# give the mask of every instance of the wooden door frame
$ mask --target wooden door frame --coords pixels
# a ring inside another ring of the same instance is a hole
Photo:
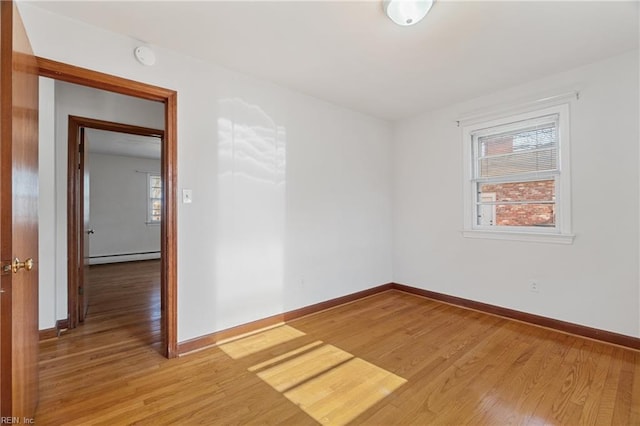
[[[83,216],[80,211],[84,198],[81,192],[82,188],[83,170],[79,169],[80,159],[79,149],[81,129],[95,129],[129,134],[141,136],[160,137],[163,144],[165,137],[165,131],[163,130],[131,125],[84,117],[68,116],[68,148],[67,199],[67,234],[68,242],[67,249],[68,257],[67,261],[68,277],[68,328],[75,328],[78,324],[79,312],[81,308],[79,298],[80,277],[81,259],[84,234],[79,231],[83,222]],[[161,309],[164,315],[166,301],[161,296]],[[165,256],[161,247],[161,257]],[[165,218],[161,218],[160,226]]]
[[[163,183],[163,204],[161,228],[161,304],[164,309],[161,317],[162,347],[165,356],[172,358],[177,357],[177,211],[177,95],[176,91],[74,66],[43,58],[37,57],[40,76],[153,101],[163,102],[165,109],[164,136],[162,140],[161,172]],[[74,195],[68,191],[68,201]],[[70,163],[69,167],[75,169],[75,163]],[[75,268],[69,268],[70,275]]]

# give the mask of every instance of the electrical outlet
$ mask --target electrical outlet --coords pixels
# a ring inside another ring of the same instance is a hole
[[[539,283],[535,280],[530,280],[529,283],[529,287],[530,291],[535,293],[539,293],[540,289],[539,288]]]

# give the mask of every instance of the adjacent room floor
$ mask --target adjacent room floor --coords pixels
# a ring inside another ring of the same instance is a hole
[[[55,339],[41,342],[40,403],[35,419],[37,424],[245,424],[429,424],[640,424],[640,352],[630,350],[456,307],[396,291],[390,291],[303,318],[278,327],[169,361],[159,354],[159,261],[93,267],[89,317],[85,324]]]

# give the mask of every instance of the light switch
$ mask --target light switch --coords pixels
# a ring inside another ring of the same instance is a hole
[[[192,190],[190,189],[183,189],[183,204],[193,203],[192,202]]]

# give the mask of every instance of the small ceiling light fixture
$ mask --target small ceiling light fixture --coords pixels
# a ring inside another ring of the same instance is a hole
[[[432,7],[434,0],[383,0],[383,7],[385,12],[392,21],[401,26],[409,26],[418,22],[424,18]]]

